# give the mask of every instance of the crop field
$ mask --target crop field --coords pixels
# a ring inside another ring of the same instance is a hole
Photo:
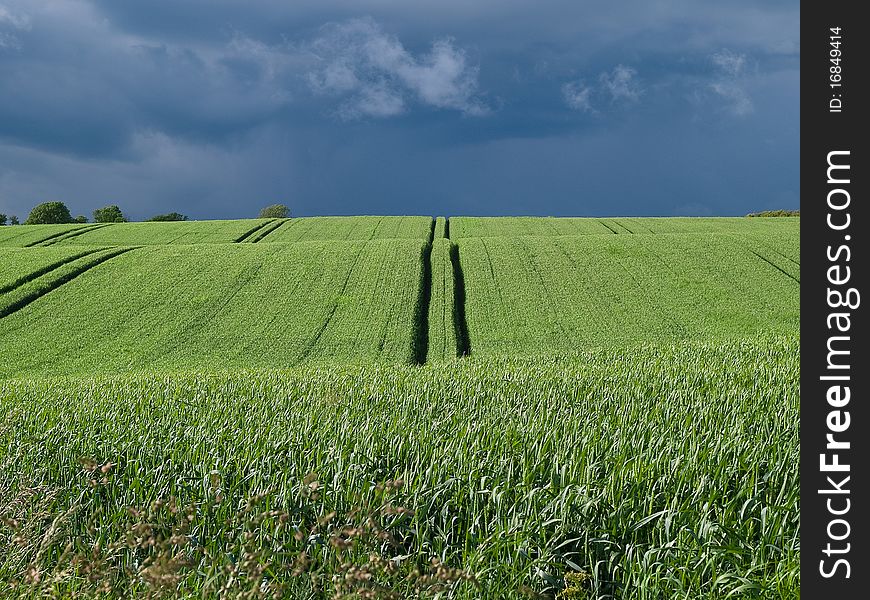
[[[764,234],[784,232],[797,236],[799,229],[799,218],[741,218],[737,217],[693,218],[552,218],[527,217],[452,217],[450,221],[450,239],[476,237],[611,234],[623,235],[640,234],[734,233],[743,234]]]
[[[248,233],[268,224],[273,220],[263,219],[246,219],[230,221],[197,221],[114,223],[101,226],[81,235],[59,241],[58,244],[121,246],[181,244],[227,243],[238,241]]]
[[[455,290],[453,275],[453,266],[451,258],[451,241],[441,238],[434,238],[431,254],[431,297],[428,316],[428,345],[427,360],[431,362],[455,358],[460,347],[457,340]]]
[[[34,248],[0,248],[0,293],[7,292],[34,277],[56,268],[69,261],[95,251],[96,248],[51,247],[47,248],[38,247]]]
[[[20,545],[0,559],[0,580],[58,556],[71,565],[85,556],[108,581],[123,581],[127,570],[146,574],[130,578],[143,594],[154,572],[136,561],[156,537],[155,561],[188,595],[209,596],[226,584],[234,592],[280,586],[286,597],[333,596],[332,574],[373,568],[375,580],[409,598],[415,590],[407,575],[415,568],[426,570],[430,555],[476,578],[450,587],[458,598],[523,598],[526,587],[549,595],[560,589],[565,571],[590,573],[589,597],[675,598],[796,597],[799,588],[798,491],[798,349],[795,341],[769,340],[637,350],[629,357],[611,350],[557,359],[471,359],[426,367],[369,367],[166,377],[124,376],[100,379],[0,382],[2,482],[19,481],[10,515],[20,539],[41,535],[40,514],[58,514],[58,532],[37,557],[39,544]],[[268,567],[263,571],[240,568],[233,556],[251,555]],[[393,573],[374,570],[372,556],[398,557]],[[377,492],[376,483],[401,481],[387,499]],[[173,498],[178,514],[154,504],[157,497]],[[294,570],[305,551],[306,576]],[[158,553],[189,558],[196,568]],[[350,536],[356,544],[340,550]]]
[[[467,324],[471,344],[475,354],[546,353],[637,342],[742,337],[761,331],[794,334],[799,330],[799,283],[744,247],[732,237],[687,235],[683,236],[628,236],[512,237],[464,239],[458,243],[465,283]]]
[[[791,599],[799,596],[799,378],[800,218],[676,219],[640,218],[312,217],[261,220],[0,227],[0,597],[108,598],[491,599]]]
[[[335,242],[259,245],[148,246],[131,250],[97,266],[32,303],[0,320],[0,346],[5,352],[0,377],[154,369],[167,371],[263,366],[279,368],[327,359],[342,362],[376,361],[411,362],[413,355],[413,325],[421,267],[421,242],[410,240],[381,240],[369,242]],[[26,288],[3,295],[13,301]]]
[[[0,247],[27,247],[54,240],[61,236],[88,230],[94,226],[85,225],[43,225],[9,226],[0,227]]]
[[[310,217],[291,219],[272,233],[265,241],[276,242],[343,240],[393,239],[394,238],[427,240],[433,223],[431,218],[410,216],[398,217],[385,217],[363,216],[361,217]]]

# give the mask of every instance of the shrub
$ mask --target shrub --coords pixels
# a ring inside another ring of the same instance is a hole
[[[74,218],[75,223],[87,223],[88,221],[87,217],[83,215],[79,215]]]
[[[188,217],[184,215],[177,212],[170,212],[172,213],[162,214],[156,215],[146,220],[152,222],[175,221],[187,221]]]
[[[288,218],[290,214],[289,208],[285,205],[281,204],[275,204],[264,207],[259,214],[259,218]]]
[[[67,206],[61,202],[54,201],[42,203],[33,208],[24,224],[53,224],[72,223],[73,219]]]
[[[109,205],[102,208],[94,210],[93,213],[94,221],[98,223],[109,223],[126,222],[127,220],[123,215],[120,209],[117,205]]]
[[[746,216],[751,217],[785,217],[800,216],[800,209],[796,210],[786,210],[764,211],[754,213],[750,213]]]

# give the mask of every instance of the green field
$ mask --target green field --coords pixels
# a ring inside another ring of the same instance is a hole
[[[793,598],[799,596],[799,218],[615,219],[367,217],[312,218],[0,228],[0,597],[359,598],[682,598]]]
[[[507,217],[452,217],[450,221],[450,239],[458,239],[471,237],[576,235],[597,234],[631,235],[705,233],[758,233],[765,234],[783,232],[798,235],[800,218],[758,218],[726,217],[704,218],[571,218]]]
[[[228,243],[239,241],[247,234],[269,224],[274,220],[259,219],[229,221],[197,221],[163,222],[113,223],[92,230],[84,234],[59,241],[58,244],[131,246],[138,245]]]
[[[386,361],[404,364],[413,361],[412,332],[421,267],[421,242],[410,240],[378,240],[370,242],[312,242],[258,246],[243,244],[140,247],[105,262],[0,321],[0,346],[8,356],[0,366],[0,377],[153,370],[166,371],[252,367],[282,368],[326,359],[336,362]]]
[[[363,216],[361,217],[315,217],[291,219],[269,236],[266,241],[275,242],[342,240],[392,239],[394,238],[427,240],[432,226],[432,220],[428,217],[385,217]]]
[[[92,229],[94,225],[43,225],[9,226],[0,227],[0,247],[27,247],[54,240],[67,235],[80,233]]]
[[[727,234],[689,235],[508,237],[462,239],[458,244],[465,279],[467,320],[470,339],[475,355],[491,355],[562,352],[591,347],[624,346],[646,341],[703,340],[750,336],[760,331],[790,334],[799,330],[799,283],[756,254],[747,242]]]

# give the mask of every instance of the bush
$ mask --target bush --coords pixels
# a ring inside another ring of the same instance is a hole
[[[79,215],[75,217],[74,221],[77,223],[87,223],[88,221],[87,217],[83,215]]]
[[[259,218],[288,218],[290,214],[289,208],[285,205],[281,204],[275,204],[264,207],[259,214]]]
[[[61,202],[54,201],[42,203],[33,208],[24,224],[53,224],[72,223],[73,219],[67,206]]]
[[[6,225],[7,221],[8,218],[6,214],[0,213],[0,226]]]
[[[18,217],[16,215],[12,215],[10,218],[10,224],[13,225],[20,225]]]
[[[109,205],[102,208],[94,210],[93,213],[94,221],[98,223],[110,223],[127,222],[127,220],[122,213],[120,209],[117,205]]]
[[[800,216],[800,209],[796,210],[787,210],[765,211],[754,213],[750,213],[746,216],[751,217],[785,217]]]
[[[188,217],[184,215],[177,212],[170,212],[172,213],[156,215],[146,221],[153,222],[176,221],[187,221]]]

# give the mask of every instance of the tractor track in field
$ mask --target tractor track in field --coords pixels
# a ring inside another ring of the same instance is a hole
[[[75,254],[40,268],[20,278],[15,281],[0,288],[0,294],[4,294],[9,292],[57,269],[64,265],[89,255],[107,249],[100,247]]]
[[[466,292],[464,274],[461,264],[459,252],[459,246],[451,241],[449,249],[453,280],[453,292],[454,300],[452,318],[457,344],[457,355],[465,357],[471,354],[472,348],[466,315]]]
[[[285,219],[279,219],[274,223],[270,223],[248,239],[249,243],[258,243],[285,224],[289,220]]]
[[[777,265],[767,258],[751,249],[750,251],[752,254],[774,268],[781,273],[797,283],[800,286],[800,279],[795,277]]]
[[[49,246],[63,240],[78,236],[108,225],[106,224],[96,224],[80,228],[76,228],[51,235],[23,246],[26,248],[40,246]]]
[[[432,254],[436,222],[433,217],[430,226],[429,236],[420,253],[421,269],[420,280],[418,286],[418,293],[413,320],[414,324],[414,329],[412,333],[412,360],[414,364],[421,365],[427,361],[429,342],[428,334],[429,324],[428,314],[431,302],[432,280],[431,258]],[[385,329],[381,343],[382,348],[385,341],[386,331]]]
[[[104,255],[91,262],[86,263],[53,281],[46,288],[38,289],[18,300],[1,309],[0,310],[0,319],[4,318],[22,309],[28,305],[54,291],[95,267],[122,254],[137,249],[132,247],[127,247],[109,251]]]
[[[615,235],[619,235],[617,234],[619,233],[606,223],[603,220],[599,219],[598,222],[605,227],[612,233]]]
[[[251,236],[268,225],[272,223],[275,219],[270,219],[264,223],[257,225],[234,240],[233,239],[233,243],[241,243],[248,239]]]

